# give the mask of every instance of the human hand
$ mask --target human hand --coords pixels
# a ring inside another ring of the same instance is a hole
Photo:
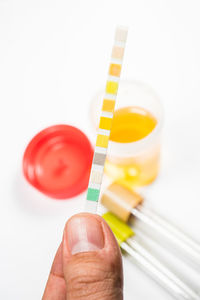
[[[120,250],[113,234],[106,222],[100,216],[86,213],[74,215],[67,223],[64,230],[62,242],[56,253],[44,293],[42,300],[117,300],[123,300],[123,292],[122,288],[123,284],[122,265]]]

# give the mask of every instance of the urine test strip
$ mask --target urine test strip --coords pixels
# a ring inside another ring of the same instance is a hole
[[[162,263],[154,256],[148,251],[135,239],[133,230],[125,223],[108,211],[103,217],[110,227],[114,234],[120,247],[124,252],[129,254],[135,262],[157,282],[169,292],[177,299],[182,300],[194,300],[200,299],[198,293],[195,291]]]
[[[100,119],[99,126],[93,160],[91,170],[88,188],[86,202],[85,211],[88,212],[95,213],[97,209],[99,198],[101,185],[103,176],[104,168],[111,128],[115,105],[118,89],[123,58],[124,52],[128,31],[126,28],[125,28],[120,27],[116,29],[114,43],[112,51],[108,75],[103,102]]]

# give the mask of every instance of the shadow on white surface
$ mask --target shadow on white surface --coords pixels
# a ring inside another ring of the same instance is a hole
[[[67,212],[70,212],[70,215],[74,213],[79,213],[84,205],[85,193],[82,193],[76,197],[64,200],[54,199],[47,196],[40,192],[29,184],[23,176],[22,172],[18,171],[16,175],[13,189],[14,193],[14,197],[17,201],[17,204],[21,210],[27,214],[34,216],[34,215],[39,216],[66,216]]]

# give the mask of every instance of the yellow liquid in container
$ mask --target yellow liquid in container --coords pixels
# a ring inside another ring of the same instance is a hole
[[[123,182],[127,185],[134,186],[147,184],[153,181],[156,177],[159,169],[159,165],[160,145],[155,145],[149,149],[149,151],[145,149],[139,153],[131,153],[131,147],[130,152],[126,157],[121,156],[117,157],[108,156],[105,167],[105,171],[112,179],[117,180]],[[111,131],[110,140],[117,143],[127,143],[127,148],[132,143],[141,140],[150,134],[157,125],[157,121],[155,117],[148,111],[142,108],[138,107],[125,107],[119,109],[115,111]]]

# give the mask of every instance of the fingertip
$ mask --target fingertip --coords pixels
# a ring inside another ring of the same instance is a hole
[[[100,216],[96,214],[86,213],[81,213],[74,215],[66,222],[63,235],[63,247],[65,252],[69,256],[75,254],[79,252],[89,252],[90,249],[96,251],[105,249],[109,251],[117,250],[119,253],[119,248],[116,240],[113,233],[109,226],[104,219]],[[73,250],[73,249],[77,243],[82,243],[83,248],[78,250]],[[95,247],[88,247],[88,251],[87,250],[87,246],[84,244],[88,242],[91,246],[92,243]]]
[[[83,214],[78,214],[69,219],[66,224],[63,236],[63,269],[67,290],[67,298],[75,300],[80,298],[89,299],[91,295],[93,295],[91,299],[122,299],[123,283],[122,263],[120,250],[116,240],[111,230],[103,218],[97,215],[82,213]]]

